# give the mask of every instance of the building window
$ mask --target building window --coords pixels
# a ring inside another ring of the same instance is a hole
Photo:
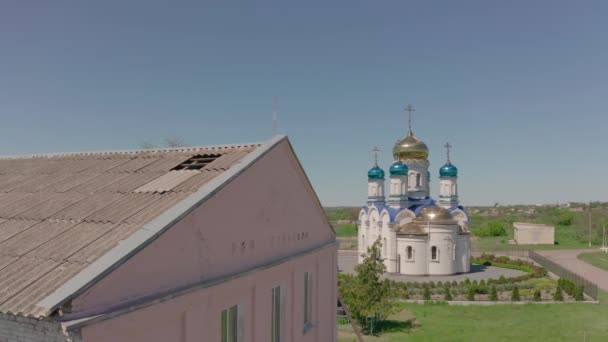
[[[221,318],[221,342],[238,342],[238,307],[236,305],[222,311]]]
[[[418,173],[416,175],[416,186],[419,187],[421,186],[421,175],[422,174]]]
[[[282,322],[281,299],[281,287],[276,287],[272,289],[272,314],[271,318],[272,322],[271,331],[271,342],[281,342],[281,333],[282,329],[281,326]]]
[[[305,332],[312,327],[312,289],[313,285],[312,278],[312,273],[308,272],[305,272],[304,279],[304,330]]]
[[[436,261],[438,261],[439,256],[438,255],[438,250],[436,246],[432,246],[431,249],[431,260]]]
[[[413,258],[413,250],[412,246],[408,246],[406,250],[407,252],[407,258],[408,260],[412,260]]]

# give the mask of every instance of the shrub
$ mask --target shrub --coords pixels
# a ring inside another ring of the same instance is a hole
[[[497,295],[497,291],[496,286],[492,286],[490,293],[490,300],[493,301],[497,301],[498,299]]]
[[[445,291],[445,295],[444,298],[447,302],[448,301],[452,300],[452,296],[450,292],[450,290],[447,286],[444,291]]]
[[[498,280],[498,281],[500,284],[504,284],[506,281],[506,277],[505,279],[504,275],[501,275]]]
[[[442,282],[440,281],[438,281],[436,285],[436,286],[440,288],[443,287],[444,287]]]
[[[458,285],[458,284],[455,280],[451,282],[453,283],[452,284],[451,283],[452,287],[457,287]]]
[[[480,237],[501,236],[507,236],[506,231],[502,223],[496,222],[487,222],[483,227],[473,230],[473,234]]]
[[[512,290],[511,301],[519,301],[520,299],[519,289],[518,286],[514,286]]]
[[[464,282],[464,285],[469,286],[471,285],[471,282],[469,278],[466,278]]]
[[[434,281],[431,281],[429,285],[430,285],[431,288],[435,288],[435,284]]]
[[[567,279],[562,278],[558,279],[558,286],[560,286],[563,290],[563,291],[572,296],[574,296],[574,292],[576,288],[576,284],[568,279]]]
[[[542,299],[541,295],[541,291],[539,290],[535,290],[533,296],[533,300],[536,301],[541,301]]]
[[[577,286],[574,291],[573,297],[574,297],[576,301],[583,301],[584,299],[584,295],[583,286]]]
[[[430,290],[427,286],[426,288],[425,286],[423,294],[423,299],[425,300],[429,300],[431,299],[431,295]]]
[[[562,287],[558,286],[555,293],[553,297],[554,301],[562,301],[564,300],[561,288]]]
[[[476,287],[476,293],[481,294],[487,294],[488,292],[488,287],[484,285],[482,286],[480,286]]]
[[[474,301],[475,299],[475,289],[473,287],[469,287],[469,289],[467,295],[467,300],[470,301]]]
[[[486,284],[485,280],[482,279],[479,283],[480,286],[485,286]]]

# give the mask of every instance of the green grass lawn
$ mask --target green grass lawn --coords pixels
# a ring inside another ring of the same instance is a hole
[[[587,341],[608,341],[608,293],[600,292],[600,304],[569,303],[553,304],[500,305],[490,306],[449,306],[445,304],[400,304],[404,311],[394,318],[398,320],[409,317],[416,317],[412,329],[403,328],[400,332],[385,333],[378,337],[369,337],[364,341],[582,341],[585,329]],[[343,333],[339,337],[338,342],[357,341]]]
[[[336,227],[335,229],[337,237],[356,237],[357,235],[357,228],[356,224],[346,224]]]
[[[580,254],[578,255],[578,259],[582,260],[597,267],[601,268],[607,271],[608,271],[608,253],[602,252],[596,252],[592,253],[586,253]]]
[[[530,249],[535,250],[571,249],[584,249],[588,248],[588,242],[579,240],[576,236],[573,227],[569,226],[555,226],[555,240],[559,243],[552,245],[512,245],[508,244],[508,240],[512,239],[512,229],[509,233],[509,236],[492,237],[482,237],[484,238],[473,237],[472,244],[474,249],[485,250],[526,250]]]

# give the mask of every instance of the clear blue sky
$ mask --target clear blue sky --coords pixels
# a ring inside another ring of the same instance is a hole
[[[101,1],[4,1],[0,6],[0,143],[0,154],[135,148],[143,141],[161,143],[165,137],[179,137],[193,145],[258,141],[270,138],[273,95],[279,96],[279,131],[289,136],[324,205],[363,205],[366,194],[366,173],[373,161],[371,150],[375,144],[382,150],[380,160],[385,169],[390,164],[392,144],[406,133],[405,104],[411,103],[417,108],[413,129],[431,148],[431,170],[434,177],[445,159],[442,144],[448,141],[454,145],[453,160],[460,170],[460,188],[462,203],[472,205],[500,203],[553,203],[557,201],[608,200],[608,134],[608,2],[602,1],[242,1]],[[431,183],[435,194],[438,181]]]

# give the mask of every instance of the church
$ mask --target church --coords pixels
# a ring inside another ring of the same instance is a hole
[[[459,204],[457,180],[458,176],[458,168],[450,161],[450,143],[445,144],[447,152],[447,161],[439,170],[439,200],[430,197],[429,149],[425,143],[414,135],[411,123],[411,114],[415,109],[410,105],[406,109],[409,113],[409,129],[407,135],[395,144],[393,150],[394,161],[389,168],[389,196],[385,198],[385,172],[378,164],[377,157],[378,149],[374,147],[375,163],[368,173],[368,201],[359,213],[358,226],[359,264],[364,260],[362,256],[373,243],[380,240],[382,256],[388,273],[411,275],[446,275],[470,272],[470,242],[469,219],[465,209]]]

